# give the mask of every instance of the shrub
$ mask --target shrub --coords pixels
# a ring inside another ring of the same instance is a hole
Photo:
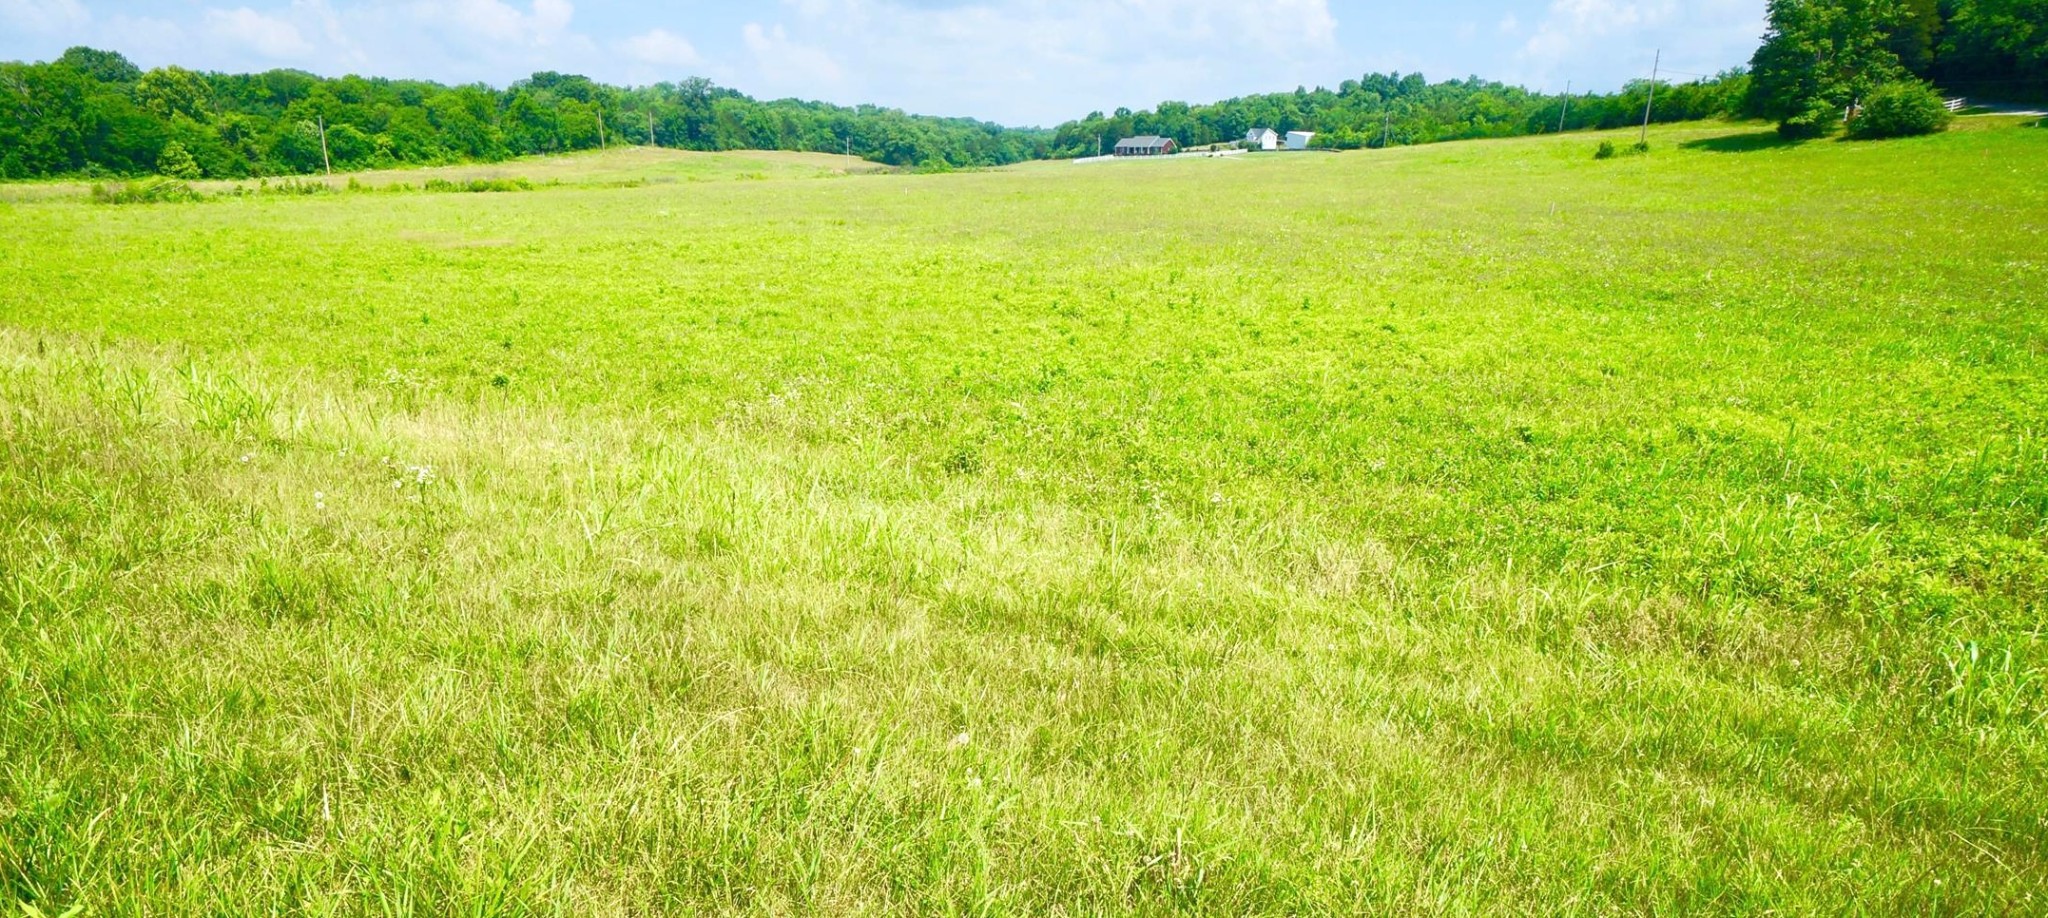
[[[1625,150],[1619,148],[1611,141],[1603,140],[1596,149],[1595,159],[1600,160],[1612,159],[1622,155],[1643,155],[1649,152],[1650,146],[1645,140],[1630,144]]]
[[[485,193],[531,191],[534,187],[532,182],[523,178],[509,179],[474,179],[463,182],[453,181],[445,179],[430,179],[423,184],[422,190],[431,193]]]
[[[238,184],[228,191],[222,192],[220,196],[243,197],[280,196],[309,196],[336,193],[339,189],[316,179],[284,178],[274,183],[264,177],[253,187]]]
[[[1876,139],[1937,133],[1946,129],[1953,119],[1942,98],[1928,85],[1910,80],[1881,85],[1867,97],[1858,117],[1849,124],[1849,136],[1860,139]]]
[[[307,196],[331,193],[335,190],[323,181],[289,178],[274,184],[266,184],[262,190],[264,194],[291,196]]]
[[[164,179],[151,179],[111,189],[103,185],[94,185],[90,191],[93,202],[104,204],[144,204],[198,202],[206,197],[186,183]]]

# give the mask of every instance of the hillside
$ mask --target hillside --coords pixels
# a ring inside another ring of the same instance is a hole
[[[1596,161],[1587,134],[1405,148],[811,181],[682,181],[499,194],[329,194],[115,207],[68,196],[0,208],[0,902],[97,915],[406,912],[1021,914],[2028,913],[2048,909],[2048,360],[2048,130],[2018,119],[1964,119],[1964,129],[1911,141],[1783,143],[1764,125],[1687,124],[1653,129],[1651,154]],[[603,175],[654,176],[701,160],[573,160]]]

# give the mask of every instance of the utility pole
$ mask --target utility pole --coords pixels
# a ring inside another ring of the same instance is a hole
[[[1640,143],[1647,146],[1647,131],[1650,121],[1661,62],[1661,49],[1659,49],[1653,63],[1653,73],[1649,88],[1649,94],[1647,99]]]
[[[606,140],[604,118],[601,107],[596,109],[597,122],[598,132],[600,136],[600,148],[602,149],[607,146]]]
[[[650,110],[647,114],[649,134],[649,145],[652,147],[659,147],[656,131],[654,113]]]
[[[327,139],[327,134],[324,123],[324,115],[317,116],[323,156],[323,164],[327,175],[332,176],[332,168]]]
[[[1563,108],[1561,112],[1558,130],[1560,134],[1565,131],[1566,117],[1568,114],[1572,83],[1568,80],[1566,92],[1563,101]]]
[[[1387,149],[1390,138],[1391,116],[1391,103],[1389,103],[1384,110],[1383,127],[1383,132],[1381,145],[1381,149]]]

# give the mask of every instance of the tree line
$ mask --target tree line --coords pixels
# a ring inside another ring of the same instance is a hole
[[[896,166],[941,168],[1000,165],[1048,156],[1050,134],[967,119],[920,116],[873,106],[846,107],[794,100],[759,101],[699,78],[638,88],[611,87],[577,75],[538,73],[505,89],[353,76],[325,78],[290,69],[251,74],[202,73],[172,66],[143,71],[117,52],[74,47],[50,63],[0,63],[0,178],[164,174],[185,178],[237,178],[359,169],[481,161],[591,149],[604,145],[643,144],[702,151],[765,149],[845,153]]]
[[[1900,81],[1919,81],[1955,95],[2018,101],[2048,99],[2048,0],[1769,0],[1771,30],[1750,66],[1675,85],[1659,82],[1649,117],[1655,123],[1733,116],[1798,122],[1787,134],[1813,136],[1886,86],[1894,94]],[[1051,146],[1059,156],[1089,156],[1121,137],[1143,134],[1171,137],[1184,147],[1234,142],[1254,128],[1317,132],[1316,145],[1343,149],[1523,135],[1561,130],[1612,129],[1642,122],[1650,100],[1651,80],[1634,81],[1618,92],[1563,96],[1472,78],[1430,84],[1419,74],[1393,73],[1346,81],[1339,87],[1249,96],[1200,106],[1168,101],[1148,111],[1097,112],[1056,128]]]
[[[1150,133],[1172,138],[1185,147],[1237,141],[1253,128],[1315,131],[1322,147],[1355,148],[1619,127],[1639,122],[1653,86],[1644,79],[1615,92],[1564,96],[1473,78],[1431,83],[1418,74],[1369,74],[1336,87],[1249,96],[1200,105],[1168,101],[1146,111],[1097,112],[1049,130],[787,99],[764,102],[698,78],[634,88],[611,87],[577,75],[543,72],[505,88],[351,76],[327,78],[289,69],[250,74],[201,73],[173,66],[144,71],[116,52],[74,47],[52,62],[0,64],[0,178],[161,175],[230,178],[507,159],[620,144],[649,144],[691,150],[771,149],[846,153],[899,167],[962,168],[1095,154],[1124,137]],[[1956,95],[2021,100],[2048,98],[2048,0],[1769,0],[1770,29],[1750,67],[1687,83],[1656,85],[1655,122],[1741,116],[1775,119],[1790,136],[1821,134],[1869,98],[1924,103],[1928,83]]]
[[[1852,134],[1859,133],[1858,116],[1867,110],[1877,114],[1881,133],[1924,133],[1945,123],[1937,90],[1961,96],[2007,100],[2048,98],[2048,0],[1769,0],[1767,34],[1752,62],[1753,79],[1743,113],[1779,122],[1781,133],[1794,138],[1820,136],[1846,121]]]
[[[1120,137],[1145,134],[1169,137],[1185,147],[1237,142],[1253,129],[1316,132],[1318,146],[1345,149],[1525,135],[1562,130],[1611,129],[1642,121],[1651,84],[1647,78],[1630,84],[1617,93],[1571,95],[1547,94],[1477,78],[1430,83],[1420,74],[1372,74],[1328,88],[1249,96],[1200,106],[1168,101],[1149,111],[1118,110],[1109,116],[1099,112],[1056,128],[1051,145],[1058,156],[1087,156]],[[1695,120],[1737,113],[1747,91],[1748,77],[1739,70],[1680,85],[1659,85],[1652,119],[1659,122]]]

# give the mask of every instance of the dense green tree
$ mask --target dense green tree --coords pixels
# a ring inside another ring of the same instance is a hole
[[[1906,11],[1901,0],[1769,0],[1768,31],[1753,60],[1748,110],[1755,115],[1779,122],[1781,132],[1790,137],[1814,137],[1826,132],[1850,106],[1877,86],[1906,77],[1906,69],[1892,48],[1891,37],[1906,22]]]
[[[1933,71],[1936,83],[1964,95],[2021,100],[2048,100],[2048,0],[1949,0],[1944,5],[1945,18]]]
[[[182,143],[174,140],[166,144],[158,158],[157,169],[159,174],[172,178],[190,180],[195,180],[202,177],[201,169]]]
[[[142,79],[142,71],[120,53],[98,50],[81,46],[68,49],[56,60],[57,64],[69,67],[93,79],[105,83],[132,84]]]
[[[136,89],[136,99],[143,107],[159,117],[167,119],[175,115],[183,115],[198,121],[206,120],[210,112],[212,100],[211,86],[198,74],[180,67],[171,66],[154,69],[142,75]]]
[[[1907,70],[1918,77],[1924,78],[1930,75],[1936,58],[1937,44],[1943,24],[1939,0],[1902,0],[1902,14],[1899,22],[1888,34],[1890,48]]]

